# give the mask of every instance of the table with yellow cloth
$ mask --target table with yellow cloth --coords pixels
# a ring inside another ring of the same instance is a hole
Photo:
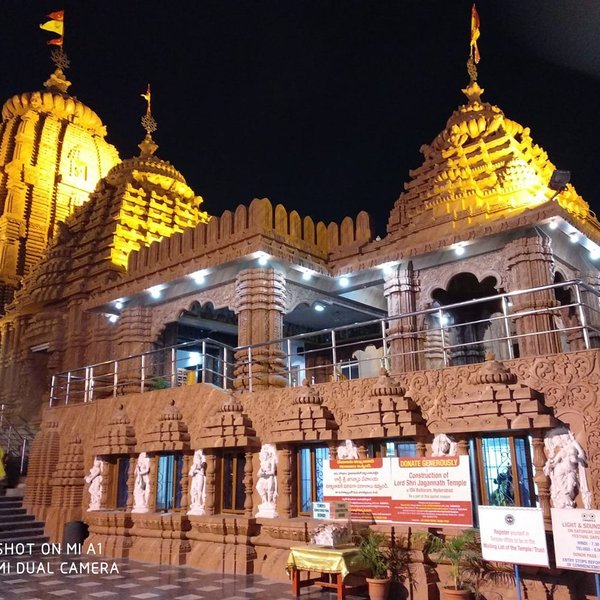
[[[343,582],[348,574],[368,571],[368,566],[356,546],[334,548],[311,545],[313,546],[299,546],[290,548],[290,552],[287,563],[287,570],[291,573],[293,594],[299,596],[300,588],[312,585],[316,585],[337,590],[337,600],[343,600],[346,592],[364,586],[344,586]],[[309,571],[309,577],[305,580],[300,579],[300,571]],[[310,572],[320,573],[319,577],[310,578]],[[334,582],[330,582],[327,574],[334,575]]]

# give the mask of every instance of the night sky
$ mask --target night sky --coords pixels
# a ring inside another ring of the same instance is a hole
[[[373,219],[375,234],[384,235],[388,214],[409,176],[409,170],[422,164],[418,149],[441,131],[453,110],[464,101],[470,20],[471,0],[279,0],[95,1],[3,0],[1,46],[4,64],[0,81],[0,98],[40,88],[52,69],[46,42],[53,35],[38,28],[48,11],[66,9],[65,49],[71,59],[70,92],[96,111],[108,128],[108,138],[125,158],[135,155],[144,133],[139,122],[146,106],[140,95],[151,82],[159,157],[170,161],[205,200],[203,208],[214,215],[260,196],[327,223],[367,209]],[[600,94],[600,2],[593,0],[481,0],[477,5],[481,19],[479,82],[485,89],[484,99],[500,106],[507,116],[531,128],[534,141],[544,148],[558,168],[571,170],[573,185],[598,213],[600,198],[595,182],[600,146],[598,109]]]

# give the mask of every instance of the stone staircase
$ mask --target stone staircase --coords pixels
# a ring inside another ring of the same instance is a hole
[[[20,543],[27,544],[33,544],[32,551],[34,554],[42,543],[48,542],[48,538],[44,534],[44,524],[38,521],[32,516],[27,514],[26,510],[22,505],[22,498],[17,496],[0,496],[0,544]]]

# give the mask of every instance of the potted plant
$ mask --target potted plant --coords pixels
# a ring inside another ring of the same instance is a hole
[[[425,540],[423,551],[428,554],[433,555],[437,562],[446,561],[450,563],[450,573],[453,585],[443,588],[443,596],[448,600],[466,600],[472,596],[472,589],[469,569],[478,562],[482,560],[481,555],[481,549],[477,539],[475,530],[468,529],[452,537],[446,537],[442,538],[436,535],[428,534]]]
[[[389,550],[386,544],[386,536],[382,533],[370,530],[360,539],[359,550],[361,556],[371,572],[373,578],[367,578],[369,596],[371,600],[385,600],[388,595],[390,586],[391,578],[388,573],[389,559]]]

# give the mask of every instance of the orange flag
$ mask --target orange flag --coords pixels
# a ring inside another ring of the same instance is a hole
[[[59,10],[61,11],[56,11],[52,12],[47,15],[50,19],[58,21],[64,21],[64,10]]]
[[[50,40],[47,43],[51,45],[63,46],[64,23],[64,10],[51,12],[47,15],[51,20],[44,23],[40,24],[40,28],[60,35],[61,37]]]
[[[62,47],[63,45],[63,37],[58,37],[60,38],[54,38],[48,41],[47,44],[50,45],[54,45]]]
[[[472,5],[471,20],[471,25],[470,46],[471,56],[476,64],[480,62],[480,55],[477,42],[480,36],[480,21],[478,13],[475,4]]]

